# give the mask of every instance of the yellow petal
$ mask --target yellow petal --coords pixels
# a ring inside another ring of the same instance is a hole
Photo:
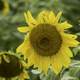
[[[48,68],[50,64],[50,60],[49,57],[45,57],[41,56],[36,53],[32,53],[32,54],[28,59],[28,66],[33,65],[34,63],[34,67],[38,67],[38,70],[41,71],[42,71],[46,74],[47,74]]]
[[[45,74],[47,74],[48,69],[50,65],[50,59],[51,58],[47,57],[40,56],[40,60],[39,67]]]
[[[29,79],[30,78],[27,71],[24,71],[24,77],[25,79]]]
[[[59,58],[56,56],[55,55],[53,59],[51,59],[51,62],[53,71],[57,74],[61,71],[62,67],[62,63],[60,63]]]
[[[37,21],[40,23],[47,23],[49,20],[49,12],[45,10],[45,11],[40,12],[40,13],[37,17]]]
[[[29,79],[30,78],[27,71],[23,71],[23,73],[21,73],[19,77],[21,79],[19,80]]]
[[[28,42],[26,41],[24,41],[16,50],[17,53],[22,53],[24,56],[26,58],[31,55],[29,52],[30,51],[30,47]]]
[[[70,25],[66,20],[65,22],[57,24],[58,28],[61,30],[67,29],[72,27],[71,23]]]
[[[35,56],[33,51],[30,56],[28,58],[28,67],[36,63],[36,61],[39,61],[37,59],[39,58],[35,57],[36,55]]]
[[[29,27],[19,27],[17,28],[19,32],[25,33],[29,31],[30,30]]]
[[[21,61],[22,65],[26,68],[28,68],[27,63],[23,61]]]
[[[26,19],[26,23],[30,26],[34,26],[38,23],[37,22],[32,16],[30,11],[26,12],[28,13],[24,13],[25,19]]]
[[[59,12],[56,17],[55,22],[55,23],[59,23],[58,22],[62,14],[62,12]]]
[[[3,54],[3,59],[8,63],[10,63],[10,60],[8,56],[4,55]]]
[[[61,55],[59,55],[64,67],[66,67],[67,68],[71,62],[70,56],[69,58],[66,54],[65,55],[63,50],[62,50],[58,53]]]
[[[55,19],[55,15],[51,10],[49,14],[49,20],[51,21],[48,21],[52,24],[54,24]]]
[[[55,19],[55,15],[53,11],[50,11],[49,16],[50,18]]]
[[[66,33],[61,33],[61,34],[64,40],[65,38],[68,39],[76,39],[77,37],[77,35]]]
[[[80,42],[76,41],[78,40],[70,39],[64,39],[63,42],[64,45],[71,47],[77,47],[80,43]]]
[[[72,52],[68,46],[63,45],[60,50],[62,50],[64,53],[63,54],[69,57],[73,57],[73,53]]]
[[[73,57],[73,53],[72,52],[69,48],[64,46],[63,50],[64,54],[68,55],[68,57]]]

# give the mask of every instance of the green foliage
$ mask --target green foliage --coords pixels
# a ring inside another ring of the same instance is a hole
[[[70,66],[63,74],[61,80],[80,80],[80,61],[74,60]]]
[[[72,30],[73,33],[80,32],[80,27],[79,23],[80,17],[80,10],[79,5],[80,7],[80,1],[78,0],[72,0],[74,1],[70,0],[59,0],[61,1],[61,5],[60,5],[64,13],[64,17],[72,23],[74,27]]]

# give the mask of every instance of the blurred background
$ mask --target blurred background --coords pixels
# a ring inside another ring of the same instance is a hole
[[[53,10],[56,14],[58,11],[62,11],[63,13],[63,15],[61,19],[62,21],[65,20],[66,20],[73,25],[73,28],[69,29],[69,32],[75,34],[79,35],[78,36],[77,40],[79,40],[80,42],[80,36],[79,38],[80,34],[80,0],[72,0],[74,1],[70,0],[0,0],[0,51],[5,50],[3,51],[7,50],[6,51],[10,50],[15,51],[16,47],[23,41],[23,34],[17,31],[17,27],[20,26],[22,26],[27,25],[25,21],[23,13],[26,11],[26,13],[29,9],[31,11],[34,17],[36,17],[39,12],[43,10]],[[75,54],[78,53],[77,48],[75,53],[75,50],[73,50]]]

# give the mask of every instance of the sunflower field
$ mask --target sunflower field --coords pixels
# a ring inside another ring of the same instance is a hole
[[[80,0],[0,0],[0,80],[80,80]]]

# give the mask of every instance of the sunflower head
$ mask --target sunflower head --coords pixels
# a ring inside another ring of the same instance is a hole
[[[57,74],[58,73],[61,71],[62,67],[68,67],[71,62],[71,57],[73,57],[73,55],[70,49],[70,47],[75,47],[80,43],[76,40],[77,36],[76,35],[70,34],[65,32],[66,29],[67,31],[67,29],[72,27],[73,26],[66,21],[62,22],[61,23],[60,19],[62,12],[59,12],[56,16],[53,11],[44,11],[40,12],[40,13],[36,18],[36,19],[33,18],[30,12],[29,10],[27,13],[24,13],[25,18],[28,25],[28,26],[23,27],[19,27],[18,29],[20,32],[27,33],[27,36],[26,34],[23,42],[17,49],[17,52],[22,52],[23,55],[27,58],[28,58],[28,61],[29,65],[34,64],[35,66],[39,66],[37,67],[45,72],[47,72],[49,66],[52,66],[53,71]]]
[[[20,60],[20,57],[11,52],[0,52],[0,78],[2,78],[3,79],[4,78],[4,79],[14,79],[14,78],[17,78],[21,80],[24,80],[25,78],[27,78],[27,73],[25,73],[26,71],[24,66],[23,61]],[[25,71],[25,72],[24,71]],[[23,75],[23,76],[22,76]],[[26,75],[26,76],[25,75]],[[25,77],[24,77],[25,76]],[[21,78],[21,79],[20,78]]]

